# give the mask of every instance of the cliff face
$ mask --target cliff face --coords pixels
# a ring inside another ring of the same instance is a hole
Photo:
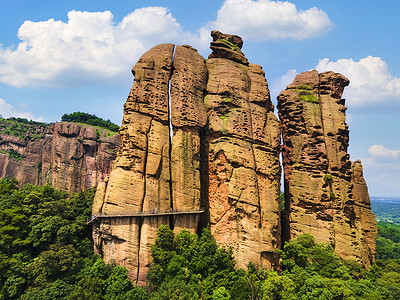
[[[245,267],[250,260],[258,266],[270,268],[277,262],[274,252],[283,241],[306,232],[314,235],[317,241],[331,244],[342,258],[358,260],[368,267],[373,259],[375,248],[376,227],[360,162],[351,163],[347,151],[349,139],[345,116],[344,100],[340,98],[344,88],[349,82],[344,76],[331,72],[319,74],[315,71],[302,73],[278,98],[281,129],[274,113],[264,72],[260,66],[249,63],[241,50],[243,41],[240,37],[212,31],[211,55],[206,61],[192,47],[167,44],[155,46],[142,56],[132,70],[135,77],[134,83],[124,108],[124,117],[120,132],[122,143],[108,180],[98,186],[93,206],[93,214],[99,216],[92,225],[95,248],[107,262],[113,261],[128,268],[130,279],[139,284],[145,284],[147,271],[151,261],[151,249],[159,225],[166,224],[178,231],[184,229],[195,231],[202,226],[209,226],[218,243],[232,248],[238,267]],[[281,219],[279,194],[281,170],[279,161],[281,132],[284,143],[282,147],[285,178],[285,211]]]
[[[285,239],[294,238],[303,233],[309,233],[315,236],[316,241],[331,244],[341,258],[358,260],[368,267],[374,258],[375,250],[375,239],[377,234],[375,217],[371,211],[367,187],[362,175],[362,168],[360,160],[352,163],[347,152],[349,141],[349,134],[348,127],[345,121],[345,100],[341,98],[344,89],[350,82],[341,74],[330,72],[319,73],[314,70],[297,75],[294,81],[278,96],[278,108],[282,131],[283,142],[282,151],[284,174],[285,203],[284,228]]]
[[[251,260],[257,265],[270,267],[275,260],[273,250],[280,246],[279,188],[280,172],[279,159],[280,132],[278,120],[274,115],[266,80],[260,66],[249,64],[240,49],[242,42],[240,37],[213,32],[212,54],[206,62],[191,46],[158,45],[144,54],[133,68],[135,79],[131,92],[125,105],[123,123],[120,130],[122,144],[108,181],[98,187],[93,206],[93,214],[110,217],[100,219],[93,227],[95,247],[107,262],[113,260],[129,269],[132,280],[144,285],[148,267],[151,261],[150,248],[156,236],[157,228],[164,223],[178,230],[183,229],[197,231],[200,220],[210,224],[211,230],[220,244],[232,246],[239,267],[244,267]],[[137,217],[140,212],[156,212],[152,215]]]
[[[71,192],[75,192],[92,187],[106,178],[110,172],[112,162],[115,158],[120,142],[117,134],[108,136],[107,130],[95,129],[91,126],[65,122],[46,125],[31,125],[25,133],[19,136],[11,135],[6,128],[11,126],[4,119],[0,132],[0,177],[9,177],[14,176],[21,184],[29,183],[39,185],[48,183],[59,189]]]
[[[280,206],[279,201],[281,172],[279,163],[280,139],[279,123],[273,112],[273,107],[264,73],[259,65],[249,64],[241,51],[242,41],[240,37],[225,35],[213,31],[212,53],[207,61],[207,67],[209,75],[204,103],[209,116],[205,139],[208,155],[208,204],[211,232],[219,243],[232,248],[239,267],[245,267],[250,260],[260,266],[270,267],[275,261],[273,251],[280,246]]]

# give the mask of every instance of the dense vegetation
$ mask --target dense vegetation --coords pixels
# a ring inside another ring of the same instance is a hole
[[[377,242],[377,262],[367,271],[353,261],[342,261],[333,251],[332,246],[316,243],[308,233],[286,243],[280,252],[282,270],[276,271],[258,270],[250,263],[247,270],[236,269],[231,250],[218,247],[208,228],[204,229],[200,236],[184,230],[175,236],[173,231],[164,226],[159,229],[158,236],[152,248],[154,262],[149,270],[147,290],[133,286],[127,278],[127,269],[118,266],[108,265],[94,253],[89,228],[85,223],[90,214],[94,192],[93,188],[70,196],[47,185],[41,187],[32,185],[19,186],[15,179],[1,179],[0,184],[0,299],[158,299],[320,299],[400,299],[400,225],[378,223],[379,235]]]
[[[70,197],[64,192],[58,191],[48,185],[40,187],[27,184],[19,189],[17,180],[11,179],[1,179],[0,184],[0,299],[53,299],[146,299],[144,290],[133,287],[126,276],[127,270],[121,267],[108,265],[93,253],[93,245],[90,239],[90,229],[86,224],[86,220],[90,215],[94,189],[89,190],[75,194]]]
[[[331,245],[317,244],[312,236],[305,233],[295,240],[288,241],[280,252],[282,267],[282,272],[260,270],[256,270],[253,265],[249,265],[248,271],[234,269],[234,261],[229,250],[225,250],[217,247],[208,229],[204,230],[203,234],[198,240],[196,235],[183,231],[175,238],[171,230],[163,226],[159,231],[159,237],[152,249],[154,263],[149,272],[148,276],[152,293],[149,299],[263,299],[267,300],[280,299],[400,299],[400,259],[393,259],[389,254],[385,260],[378,260],[368,272],[354,261],[342,261],[334,252]],[[400,226],[393,236],[400,237]]]
[[[11,117],[6,119],[0,117],[0,133],[1,133],[31,140],[35,139],[39,139],[43,136],[45,128],[49,125],[48,124],[34,121],[23,118],[19,118]]]
[[[113,132],[118,132],[119,128],[119,126],[113,123],[109,120],[105,120],[99,117],[87,113],[79,112],[73,112],[75,113],[68,114],[64,114],[61,119],[61,121],[68,122],[73,122],[86,124],[99,127],[102,128],[107,129]]]
[[[381,260],[400,259],[400,225],[388,223],[380,222],[378,224],[378,230],[379,234],[376,243],[377,250],[376,259]]]

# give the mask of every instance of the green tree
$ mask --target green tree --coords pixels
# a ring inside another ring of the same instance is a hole
[[[227,288],[223,287],[224,286],[220,287],[216,290],[214,291],[212,296],[212,300],[229,300],[231,299],[231,295],[230,294],[226,289]]]
[[[219,248],[211,233],[209,228],[205,228],[200,237],[183,229],[179,234],[175,236],[173,231],[166,226],[161,226],[158,231],[158,235],[152,248],[153,262],[147,276],[151,293],[151,299],[212,299],[216,290],[223,287],[228,291],[233,299],[246,299],[250,296],[249,285],[244,270],[235,270],[235,263],[233,258],[231,249]]]

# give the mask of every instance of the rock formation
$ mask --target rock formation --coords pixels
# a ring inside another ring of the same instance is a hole
[[[124,116],[119,136],[85,125],[66,123],[32,126],[25,135],[13,136],[0,122],[0,176],[15,176],[21,183],[48,184],[72,192],[98,185],[93,205],[93,237],[96,251],[108,262],[113,261],[128,268],[131,280],[141,285],[145,284],[147,271],[151,262],[151,248],[160,225],[168,225],[177,232],[183,229],[195,232],[207,225],[219,244],[232,248],[238,267],[245,268],[249,261],[260,267],[272,268],[277,261],[274,250],[281,247],[282,243],[303,233],[312,233],[317,241],[331,244],[341,258],[358,260],[368,268],[374,259],[377,231],[360,160],[352,163],[348,154],[349,134],[345,119],[345,100],[341,98],[344,89],[350,82],[338,73],[310,71],[300,74],[278,97],[279,122],[275,115],[264,73],[260,65],[250,64],[241,50],[243,42],[239,36],[213,31],[212,52],[206,61],[192,46],[167,44],[155,46],[144,54],[133,67],[134,83],[124,107]],[[279,159],[281,147],[284,173],[285,208],[281,218],[280,197],[281,169]]]
[[[20,136],[15,136],[7,132],[7,127],[12,126],[3,118],[0,130],[0,178],[13,176],[22,184],[29,183],[39,185],[50,184],[57,188],[70,192],[75,192],[93,187],[106,178],[111,170],[111,163],[115,158],[120,142],[117,134],[110,135],[107,130],[95,129],[91,126],[65,122],[46,125],[31,125],[25,134]],[[18,157],[12,157],[11,153],[16,153]]]
[[[280,244],[280,211],[279,207],[280,175],[279,157],[280,141],[279,123],[274,114],[264,73],[260,66],[249,64],[241,51],[242,41],[239,36],[225,35],[214,30],[212,46],[213,52],[206,62],[191,46],[158,45],[144,54],[133,68],[134,83],[124,108],[124,117],[120,132],[122,144],[108,181],[98,186],[92,213],[101,216],[93,226],[95,248],[107,262],[113,260],[129,269],[129,275],[133,281],[144,285],[148,267],[151,261],[150,248],[156,236],[157,228],[164,223],[177,229],[197,230],[201,219],[206,226],[207,222],[220,245],[232,246],[239,267],[245,267],[250,260],[258,266],[271,266],[275,260],[273,252]],[[150,214],[138,217],[145,212]]]
[[[278,96],[278,108],[283,140],[282,152],[284,175],[285,205],[285,214],[283,219],[285,239],[295,238],[302,233],[310,233],[315,237],[316,241],[331,244],[341,258],[358,260],[368,267],[373,260],[375,252],[376,224],[371,208],[366,184],[363,178],[361,162],[351,163],[347,150],[349,142],[349,134],[348,127],[345,121],[345,100],[341,98],[344,89],[350,82],[341,74],[330,72],[319,73],[314,70],[297,75],[294,81]]]
[[[241,51],[242,41],[240,37],[224,35],[216,31],[212,32],[213,41],[211,45],[212,52],[207,62],[209,76],[204,104],[207,109],[209,118],[206,134],[206,144],[209,155],[208,160],[208,209],[211,232],[219,243],[232,248],[239,267],[245,267],[250,260],[260,266],[270,267],[275,261],[273,251],[280,246],[280,206],[279,202],[280,186],[280,167],[279,160],[280,136],[279,123],[274,114],[267,83],[261,66],[249,64]]]

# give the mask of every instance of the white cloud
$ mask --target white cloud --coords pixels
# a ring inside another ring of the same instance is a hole
[[[387,148],[382,145],[372,145],[368,150],[369,153],[374,157],[392,158],[395,159],[399,157],[400,155],[400,150],[392,150]]]
[[[292,3],[288,2],[264,0],[225,0],[222,6],[217,13],[217,19],[206,26],[202,31],[209,32],[209,29],[216,29],[224,32],[237,34],[248,40],[262,41],[274,39],[284,39],[289,38],[301,40],[321,35],[329,30],[333,26],[325,12],[315,7],[305,10],[298,10],[296,6]]]
[[[4,118],[15,117],[25,118],[30,120],[39,121],[43,121],[42,117],[37,118],[32,115],[32,113],[28,112],[23,112],[19,111],[12,105],[7,103],[4,99],[0,98],[0,116]]]
[[[176,41],[184,38],[185,34],[178,23],[165,7],[144,7],[136,10],[124,17],[122,21],[116,24],[113,21],[113,16],[111,12],[92,12],[70,11],[68,15],[68,22],[56,21],[52,19],[41,22],[24,21],[19,30],[18,36],[21,41],[15,49],[7,49],[0,46],[0,82],[18,87],[38,85],[63,85],[95,82],[101,80],[105,82],[116,78],[123,73],[127,73],[142,53],[158,43]]]
[[[146,7],[137,9],[123,18],[118,24],[113,21],[113,14],[109,11],[101,12],[69,11],[67,22],[51,19],[40,22],[25,21],[19,29],[18,36],[21,41],[15,48],[6,48],[0,44],[0,82],[17,87],[42,86],[75,86],[93,83],[99,84],[119,82],[122,74],[127,74],[140,55],[156,44],[165,42],[182,43],[189,43],[203,51],[210,45],[210,30],[217,29],[224,32],[238,34],[248,40],[261,40],[291,38],[301,40],[319,35],[327,31],[332,25],[326,13],[314,7],[307,10],[298,10],[294,4],[287,2],[264,0],[253,1],[249,0],[226,0],[218,11],[216,20],[201,28],[194,34],[184,31],[166,7]]]
[[[345,90],[344,97],[348,99],[347,104],[357,106],[359,106],[378,103],[384,105],[393,105],[400,104],[400,78],[392,76],[389,70],[387,63],[379,57],[368,56],[357,61],[350,59],[340,59],[336,61],[331,61],[327,58],[321,59],[316,68],[319,72],[326,71],[333,71],[341,73],[350,79],[350,85]]]

